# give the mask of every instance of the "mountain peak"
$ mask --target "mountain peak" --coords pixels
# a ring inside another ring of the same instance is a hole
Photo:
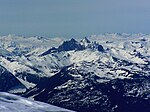
[[[88,43],[90,43],[90,40],[86,37],[82,40],[81,41],[81,42]]]
[[[72,38],[71,40],[67,41],[66,40],[63,44],[58,47],[58,50],[59,52],[62,51],[77,50],[83,50],[83,47],[79,42]]]
[[[84,46],[86,49],[88,47],[91,42],[89,41],[87,37],[86,37],[80,41],[80,44]]]
[[[72,38],[71,40],[65,41],[57,48],[54,47],[50,49],[39,56],[43,56],[51,53],[64,51],[77,50],[83,50],[84,48],[84,46],[79,43],[79,42]]]
[[[77,41],[73,38],[67,41],[65,41],[58,47],[57,48],[55,47],[52,48],[40,55],[41,56],[47,55],[47,54],[59,52],[63,51],[67,51],[76,50],[77,51],[87,49],[97,50],[101,52],[103,52],[104,51],[103,46],[98,44],[99,43],[94,42],[90,42],[87,38],[86,36],[84,39],[83,39],[79,42]]]
[[[78,42],[73,38],[72,37],[70,41],[67,42]]]

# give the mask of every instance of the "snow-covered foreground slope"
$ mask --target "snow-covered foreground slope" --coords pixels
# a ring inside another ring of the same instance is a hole
[[[31,100],[24,98],[18,96],[3,92],[0,92],[0,112],[74,112],[72,111],[58,107],[44,103],[36,101]]]

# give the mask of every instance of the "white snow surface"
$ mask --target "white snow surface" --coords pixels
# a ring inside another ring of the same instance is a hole
[[[73,112],[73,111],[65,109],[55,106],[51,105],[41,102],[30,100],[22,97],[7,93],[3,92],[0,92],[0,112]]]

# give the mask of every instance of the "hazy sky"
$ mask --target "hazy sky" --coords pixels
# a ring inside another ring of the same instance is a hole
[[[32,36],[36,35],[50,37],[60,36],[65,37],[80,37],[88,35],[105,33],[106,32],[116,32],[120,33],[124,32],[129,33],[150,33],[150,0],[0,0],[0,35],[14,34],[19,35]]]

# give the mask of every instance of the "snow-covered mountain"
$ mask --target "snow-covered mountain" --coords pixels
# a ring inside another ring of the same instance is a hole
[[[18,96],[3,92],[0,92],[0,112],[73,112],[73,111],[65,109],[51,105],[44,103],[31,100],[23,98]]]
[[[50,48],[52,45],[53,47],[59,45],[62,41],[62,39],[58,38],[45,38],[36,36],[34,37],[27,37],[11,35],[6,36],[0,37],[0,65],[2,65],[4,67],[11,73],[28,88],[35,86],[35,84],[37,84],[39,79],[41,76],[45,76],[45,73],[44,73],[38,69],[37,70],[35,64],[37,63],[35,62],[36,60],[32,60],[32,62],[29,60],[31,59],[27,58],[32,56],[36,59],[37,59],[38,55],[39,55]],[[38,62],[40,63],[40,59]]]
[[[117,112],[138,111],[140,112],[140,108],[145,109],[145,112],[150,111],[149,105],[150,103],[149,91],[150,87],[149,76],[150,78],[150,35],[140,34],[124,34],[115,33],[113,34],[93,35],[82,39],[67,39],[36,37],[22,37],[12,35],[0,37],[0,65],[2,66],[23,85],[27,92],[21,91],[25,97],[29,97],[33,99],[42,101],[57,105],[65,108],[72,109],[78,111],[90,111],[113,112]],[[12,90],[7,92],[16,93],[17,89]]]

